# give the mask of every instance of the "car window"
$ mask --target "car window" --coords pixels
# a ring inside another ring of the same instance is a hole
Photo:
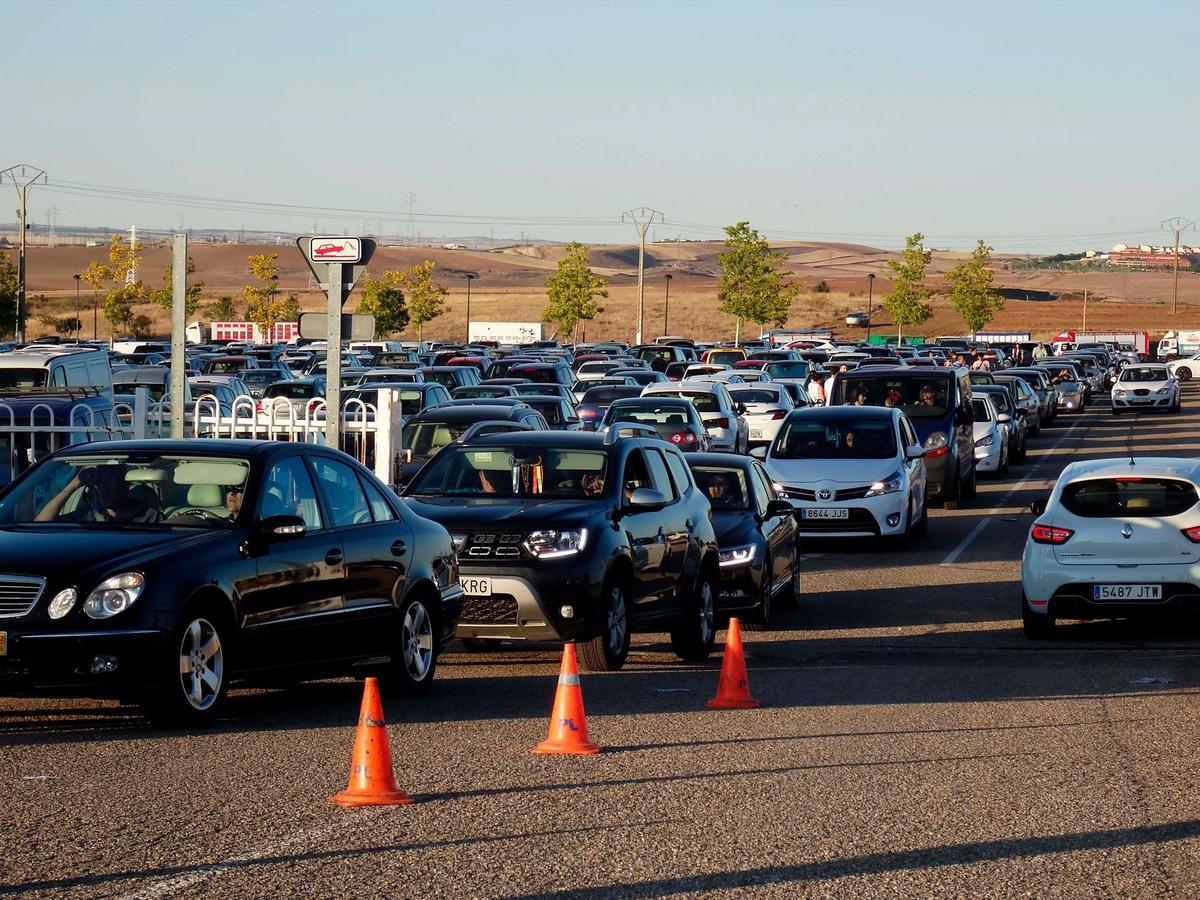
[[[896,455],[895,436],[891,421],[877,417],[858,419],[845,417],[808,416],[791,421],[780,433],[770,452],[772,457],[782,459],[886,459]]]
[[[901,417],[900,422],[902,437],[907,447],[920,443],[910,422],[905,417]]]
[[[750,509],[751,493],[744,472],[739,468],[701,465],[693,468],[697,485],[707,498],[713,511],[744,511]]]
[[[659,491],[672,500],[677,499],[677,495],[667,469],[666,463],[661,453],[656,449],[646,449],[645,455],[651,478],[653,488]]]
[[[759,466],[755,465],[752,469],[750,484],[754,507],[759,516],[765,515],[767,505],[772,495],[770,490],[766,483]]]
[[[1062,505],[1070,512],[1080,517],[1155,517],[1176,516],[1192,508],[1198,500],[1196,489],[1191,483],[1175,479],[1138,477],[1134,478],[1103,478],[1078,481],[1064,487],[1061,498]]]
[[[341,527],[372,522],[372,518],[362,487],[356,474],[350,467],[338,461],[321,458],[315,458],[313,462],[317,477],[317,482],[334,527]]]
[[[682,495],[691,487],[692,483],[687,465],[680,453],[672,451],[666,451],[664,455],[674,482],[677,494]]]
[[[703,392],[673,391],[655,391],[650,397],[657,398],[670,397],[689,401],[700,412],[718,412],[717,398],[713,393]]]
[[[987,409],[987,403],[982,399],[976,398],[972,400],[972,404],[974,419],[981,422],[990,421],[991,417]]]
[[[623,476],[624,497],[627,502],[634,489],[644,487],[649,488],[653,487],[642,452],[638,450],[633,450],[626,459]]]
[[[323,527],[321,514],[312,480],[300,457],[293,456],[277,462],[271,466],[264,480],[264,487],[259,502],[259,519],[277,515],[296,515],[303,519],[308,530],[317,530]]]
[[[375,522],[392,521],[396,520],[396,514],[381,492],[373,483],[366,479],[360,479],[365,492],[372,516]]]

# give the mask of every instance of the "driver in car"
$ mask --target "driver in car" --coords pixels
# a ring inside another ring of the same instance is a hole
[[[39,522],[55,521],[69,497],[82,485],[84,493],[75,509],[67,517],[68,521],[83,522],[110,522],[148,524],[161,522],[163,517],[159,509],[131,495],[129,482],[125,478],[129,468],[124,465],[97,465],[80,470],[56,496],[52,497],[34,519]]]

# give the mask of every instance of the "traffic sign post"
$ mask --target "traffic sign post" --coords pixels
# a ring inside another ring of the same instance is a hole
[[[341,309],[370,260],[376,245],[372,239],[346,236],[306,236],[297,239],[297,244],[307,264],[327,294],[325,333],[327,341],[326,360],[326,442],[329,447],[340,448],[342,318]]]

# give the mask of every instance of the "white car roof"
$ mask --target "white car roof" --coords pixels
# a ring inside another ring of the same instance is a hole
[[[1065,467],[1058,479],[1059,484],[1091,478],[1116,477],[1171,477],[1188,479],[1200,485],[1200,459],[1165,457],[1146,457],[1134,455],[1132,465],[1128,456],[1076,462]]]
[[[686,379],[679,382],[656,383],[647,386],[643,392],[643,395],[659,393],[670,393],[683,392],[698,393],[717,393],[717,382],[700,381],[695,379]],[[728,388],[728,384],[723,386]]]

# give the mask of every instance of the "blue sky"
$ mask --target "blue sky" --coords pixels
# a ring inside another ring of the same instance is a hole
[[[21,101],[9,93],[0,167],[25,161],[47,169],[56,189],[30,193],[35,222],[57,205],[59,223],[208,227],[338,230],[365,219],[403,233],[411,190],[421,232],[626,242],[637,236],[618,214],[644,204],[667,216],[657,236],[717,237],[720,226],[744,218],[776,238],[812,237],[896,246],[903,234],[922,229],[934,247],[964,247],[980,236],[1001,249],[1033,251],[1109,246],[1118,240],[1160,242],[1159,221],[1174,214],[1200,219],[1195,173],[1200,120],[1194,59],[1200,25],[1194,3],[618,2],[99,2],[5,0],[6,50],[5,69],[23,75]],[[82,184],[165,194],[152,204],[96,192]],[[266,209],[175,199],[177,195],[295,206]]]

